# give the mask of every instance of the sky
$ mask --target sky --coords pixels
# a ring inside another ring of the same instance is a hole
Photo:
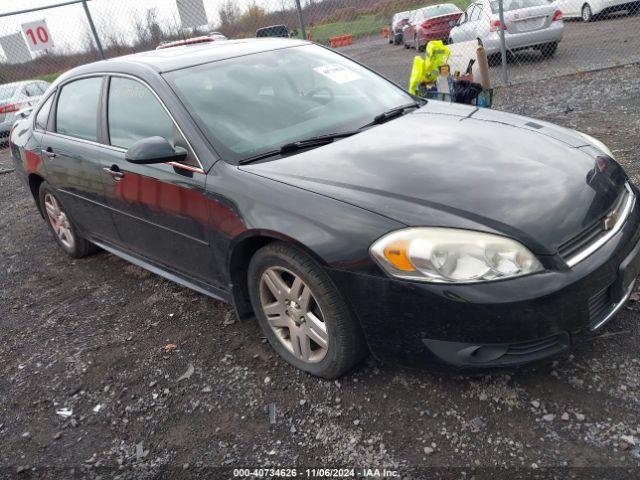
[[[88,4],[94,22],[101,38],[111,32],[117,32],[127,39],[134,39],[134,23],[136,18],[143,19],[148,9],[155,9],[160,25],[180,23],[175,0],[90,0]],[[32,21],[45,19],[56,49],[77,50],[86,41],[89,30],[89,25],[81,3],[40,11],[7,17],[0,17],[0,37],[22,31],[21,24]],[[26,9],[61,3],[66,0],[0,0],[0,14]],[[215,25],[218,21],[217,12],[224,0],[203,0],[209,23]],[[283,0],[256,0],[257,4],[265,7],[282,8]],[[252,0],[233,0],[241,9],[245,8]],[[0,62],[7,60],[0,48]]]

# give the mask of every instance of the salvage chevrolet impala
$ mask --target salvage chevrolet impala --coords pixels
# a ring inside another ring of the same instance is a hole
[[[261,39],[186,46],[132,55],[79,67],[63,75],[50,87],[30,117],[15,124],[9,140],[16,169],[60,247],[74,259],[102,249],[199,292],[232,303],[239,318],[256,318],[273,348],[289,363],[314,375],[332,379],[344,373],[368,353],[413,364],[435,363],[460,368],[515,366],[556,356],[600,329],[619,310],[631,293],[639,267],[640,213],[636,203],[637,191],[605,145],[586,135],[541,121],[469,106],[423,101],[359,64],[320,46],[292,39]]]

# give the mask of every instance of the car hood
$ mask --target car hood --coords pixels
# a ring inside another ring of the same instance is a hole
[[[625,174],[615,161],[607,157],[596,163],[598,152],[577,132],[526,117],[460,105],[431,101],[426,106],[412,113],[332,144],[273,161],[241,166],[242,170],[328,196],[383,215],[410,226],[444,226],[500,233],[517,239],[539,254],[554,254],[560,244],[571,238],[610,211],[618,196],[624,188]]]

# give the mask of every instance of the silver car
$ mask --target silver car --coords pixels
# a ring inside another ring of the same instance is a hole
[[[505,41],[508,51],[514,51],[529,48],[539,49],[545,57],[554,56],[558,43],[562,40],[564,30],[563,15],[554,2],[550,3],[546,0],[503,0]],[[498,0],[478,0],[470,5],[450,32],[450,42],[455,43],[481,39],[488,55],[494,56],[500,53],[500,34],[499,5]]]
[[[20,111],[36,105],[42,95],[50,85],[47,81],[34,80],[32,81],[27,81],[4,84],[0,84],[0,147],[5,143],[12,126],[16,119],[16,114]]]

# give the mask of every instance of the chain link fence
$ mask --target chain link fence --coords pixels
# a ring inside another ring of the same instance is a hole
[[[85,63],[168,46],[173,42],[221,40],[259,36],[289,36],[307,39],[330,46],[376,70],[404,86],[408,85],[413,60],[430,40],[443,40],[451,50],[452,73],[457,70],[463,73],[471,59],[475,58],[478,38],[482,40],[489,56],[491,80],[494,85],[502,85],[633,63],[640,62],[640,1],[612,0],[458,0],[440,4],[435,0],[141,0],[133,2],[129,0],[25,0],[1,3],[0,8],[0,122],[8,123],[11,114],[6,106],[17,93],[14,83],[34,80],[51,81],[64,71]],[[29,93],[25,91],[22,96],[28,101]]]

